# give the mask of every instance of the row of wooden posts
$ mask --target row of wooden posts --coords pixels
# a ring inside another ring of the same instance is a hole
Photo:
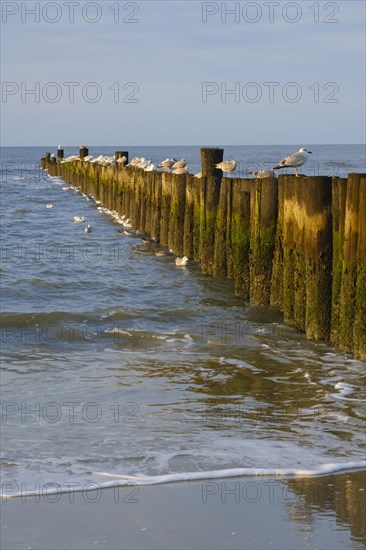
[[[81,161],[62,163],[63,151],[59,149],[56,160],[47,153],[40,163],[52,175],[61,176],[66,182],[80,186],[83,191],[91,193],[107,207],[126,215],[130,218],[135,229],[159,240],[160,244],[174,250],[177,256],[185,255],[201,264],[203,273],[215,276],[225,276],[234,281],[236,295],[248,300],[254,305],[270,305],[278,307],[283,313],[285,323],[295,326],[304,331],[309,339],[330,341],[342,351],[351,352],[358,358],[366,359],[366,174],[352,173],[346,178],[319,176],[310,177],[287,175],[262,179],[225,178],[215,165],[223,160],[223,149],[204,147],[201,151],[202,177],[158,171],[146,172],[142,169],[120,165],[107,166]],[[87,157],[88,148],[80,147],[80,159]],[[118,151],[115,157],[128,156],[127,151]]]

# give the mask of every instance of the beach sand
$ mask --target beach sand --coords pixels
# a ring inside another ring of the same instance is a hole
[[[1,504],[1,546],[3,550],[15,549],[126,549],[331,549],[364,548],[366,507],[365,472],[353,472],[317,478],[237,478],[175,483],[151,486],[130,486],[70,494],[4,499]]]

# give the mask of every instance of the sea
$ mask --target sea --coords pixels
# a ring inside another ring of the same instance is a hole
[[[1,343],[1,437],[2,495],[12,496],[110,486],[128,480],[141,484],[157,484],[171,481],[264,475],[311,476],[365,469],[365,363],[339,352],[328,342],[307,341],[302,331],[284,325],[281,312],[272,307],[250,307],[247,301],[235,297],[232,280],[204,276],[197,261],[177,268],[172,254],[165,254],[158,243],[144,242],[136,232],[122,233],[115,219],[96,207],[95,202],[40,168],[39,160],[48,151],[56,153],[57,146],[1,148],[1,282],[2,298]],[[256,169],[273,167],[280,159],[304,146],[313,153],[301,172],[310,175],[346,175],[351,172],[365,172],[365,148],[361,145],[326,145],[295,144],[279,146],[225,146],[224,158],[238,160],[238,175],[245,176]],[[141,155],[157,164],[167,157],[185,158],[192,173],[200,172],[200,146],[125,147],[117,146],[89,146],[90,155],[111,155],[118,150],[129,150],[130,158]],[[78,146],[65,146],[65,156],[78,153]],[[73,216],[85,217],[85,223],[75,223]],[[84,233],[85,224],[91,225],[91,233]]]

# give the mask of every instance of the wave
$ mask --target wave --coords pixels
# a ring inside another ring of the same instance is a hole
[[[104,482],[88,482],[83,485],[76,483],[67,485],[51,482],[41,487],[39,484],[37,489],[25,491],[16,491],[0,494],[1,498],[5,499],[29,496],[34,496],[54,494],[82,492],[127,485],[136,486],[158,485],[171,483],[195,481],[201,481],[213,479],[219,479],[245,477],[312,477],[312,478],[344,472],[366,469],[366,461],[353,461],[344,463],[332,463],[324,464],[314,469],[278,468],[238,468],[192,472],[185,472],[153,476],[138,476],[113,474],[106,472],[93,472],[93,475],[103,477],[113,478],[113,480]],[[8,487],[8,491],[17,484],[8,483],[3,483],[3,487]]]

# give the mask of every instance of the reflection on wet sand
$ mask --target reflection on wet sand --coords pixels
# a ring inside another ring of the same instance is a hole
[[[298,529],[311,531],[321,515],[326,515],[329,519],[334,518],[337,526],[337,530],[349,529],[353,540],[360,543],[366,544],[366,471],[359,471],[350,473],[314,478],[302,478],[290,479],[285,482],[287,486],[286,503],[285,507],[293,524],[298,525]]]

